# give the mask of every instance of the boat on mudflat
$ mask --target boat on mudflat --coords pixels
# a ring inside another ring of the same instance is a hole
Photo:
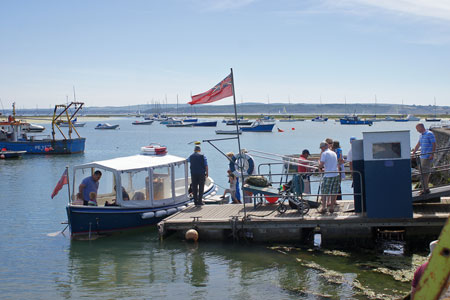
[[[121,231],[154,225],[166,217],[186,208],[192,200],[189,195],[188,163],[186,159],[168,154],[165,146],[152,145],[142,148],[142,154],[94,162],[75,166],[73,170],[71,191],[78,191],[78,187],[84,178],[89,176],[97,170],[102,172],[96,199],[97,206],[84,206],[82,200],[78,199],[75,194],[69,195],[69,202],[66,208],[68,221],[72,236],[82,235],[101,234],[117,231]],[[209,176],[205,183],[204,198],[217,193],[217,186]]]
[[[262,122],[258,121],[254,121],[251,126],[247,127],[240,127],[240,130],[243,132],[272,132],[273,128],[275,124],[273,123],[266,124]]]
[[[22,126],[29,124],[15,119],[15,106],[13,103],[13,115],[9,117],[7,121],[0,122],[0,149],[5,149],[8,151],[26,151],[27,154],[71,154],[84,152],[85,146],[85,138],[82,138],[75,129],[71,120],[76,113],[80,110],[84,103],[78,102],[73,102],[68,105],[56,105],[55,112],[52,122],[52,136],[48,135],[43,137],[39,136],[30,136],[22,131]],[[66,123],[70,124],[68,131],[68,136],[66,136],[60,128],[61,120],[61,116],[66,115],[67,110],[73,105],[78,106],[78,107],[71,117],[67,117]],[[62,137],[61,139],[56,139],[56,132],[55,128],[61,133]],[[72,137],[73,130],[76,133],[77,137],[73,138]],[[62,108],[62,112],[57,110]]]
[[[95,128],[95,129],[104,130],[113,130],[119,127],[119,124],[112,125],[108,123],[102,123],[98,124]]]

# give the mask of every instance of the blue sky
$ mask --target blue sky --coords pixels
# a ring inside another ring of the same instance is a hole
[[[224,78],[233,67],[237,102],[345,103],[374,103],[376,98],[378,103],[433,104],[436,96],[437,105],[450,105],[450,2],[446,0],[337,0],[331,1],[271,0],[178,0],[156,1],[144,0],[12,1],[0,1],[0,98],[5,108],[9,108],[14,100],[19,108],[49,107],[73,99],[73,86],[75,86],[77,99],[89,106],[144,104],[154,101],[176,103],[177,94],[180,103],[189,102],[190,95],[204,92]],[[232,104],[231,97],[216,104]]]

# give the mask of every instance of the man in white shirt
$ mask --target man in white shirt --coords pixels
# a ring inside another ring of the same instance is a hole
[[[325,173],[324,176],[322,186],[322,205],[322,209],[319,213],[326,213],[328,207],[329,212],[333,214],[336,201],[337,195],[339,191],[339,182],[338,163],[337,156],[335,152],[330,150],[328,146],[327,142],[321,142],[320,145],[321,153],[319,165],[319,170]]]

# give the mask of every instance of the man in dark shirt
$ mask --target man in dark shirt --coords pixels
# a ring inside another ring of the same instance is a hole
[[[202,201],[204,189],[205,181],[206,177],[208,177],[208,166],[206,157],[202,153],[201,155],[201,150],[200,146],[195,146],[194,153],[187,159],[190,163],[191,183],[193,196],[195,205],[199,206],[203,205],[203,201]]]

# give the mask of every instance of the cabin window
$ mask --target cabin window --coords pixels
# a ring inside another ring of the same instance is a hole
[[[96,201],[99,206],[103,206],[106,201],[110,201],[115,198],[115,193],[114,188],[115,184],[114,175],[112,172],[102,169],[98,168],[84,168],[82,169],[76,169],[74,176],[74,183],[72,197],[72,203],[77,204],[82,204],[83,198],[78,195],[79,191],[79,187],[83,180],[88,177],[92,176],[93,173],[98,170],[102,172],[101,180],[99,180],[99,184],[96,197]],[[88,198],[83,200],[89,200]]]
[[[122,191],[124,195],[128,195],[130,200],[149,200],[149,194],[147,186],[148,178],[148,174],[149,176],[148,170],[139,170],[137,171],[126,171],[121,174],[121,182],[122,186],[126,191]],[[125,198],[124,201],[128,201]]]
[[[376,159],[390,159],[401,158],[401,144],[398,142],[393,142],[391,143],[374,143],[372,146],[373,158]]]
[[[178,164],[174,165],[174,170],[175,190],[175,197],[182,196],[187,194],[186,187],[186,167],[185,163],[180,163],[182,164]]]
[[[152,188],[153,192],[153,200],[155,201],[167,199],[172,197],[172,183],[171,170],[170,166],[166,166],[162,167],[157,167],[153,168]]]

